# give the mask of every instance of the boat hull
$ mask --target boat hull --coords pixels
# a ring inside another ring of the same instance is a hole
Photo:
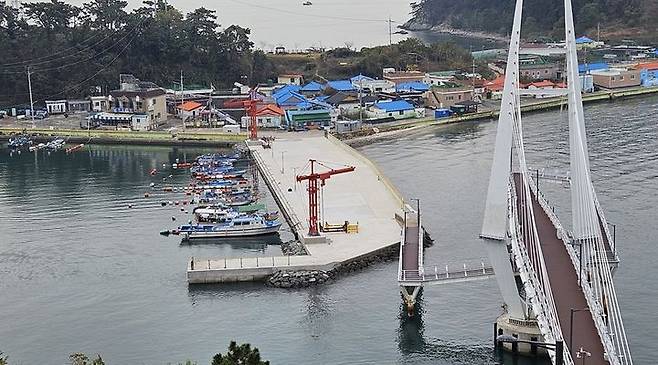
[[[224,238],[247,237],[277,234],[282,224],[280,224],[267,227],[259,227],[239,229],[232,229],[213,231],[197,231],[187,232],[181,231],[180,235],[183,235],[183,240],[190,240],[208,238]]]

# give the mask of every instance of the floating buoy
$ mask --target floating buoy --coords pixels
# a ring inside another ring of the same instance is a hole
[[[151,169],[150,172],[151,175],[155,175],[157,174],[157,170],[154,168],[155,169]]]
[[[161,202],[161,206],[163,207],[167,205],[167,202]]]
[[[164,162],[162,165],[163,168],[166,168],[166,164]]]
[[[164,187],[163,186],[163,191],[168,192],[172,191],[173,190],[172,187],[168,186]]]
[[[144,196],[146,198],[150,197],[150,195],[147,191],[146,193],[145,191]]]
[[[155,183],[151,182],[149,186],[152,187],[156,186],[155,185]]]
[[[184,212],[185,214],[189,214],[189,211],[185,210]]]
[[[164,230],[160,232],[160,235],[167,236],[171,233],[169,230]]]
[[[132,204],[128,204],[128,208],[132,208],[134,206]]]
[[[173,216],[171,217],[172,221],[175,221],[177,219],[175,218],[177,217]]]
[[[173,205],[173,202],[171,201],[168,202],[169,205]]]
[[[183,209],[181,206],[180,211],[184,212],[185,211],[184,208]]]
[[[174,203],[175,205],[179,205],[179,201],[175,201]]]
[[[172,178],[174,176],[171,174],[167,177]]]
[[[186,200],[182,201],[183,206],[184,205],[187,205],[189,203],[187,202],[189,201]]]

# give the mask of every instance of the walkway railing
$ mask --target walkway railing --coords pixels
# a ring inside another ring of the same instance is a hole
[[[258,168],[266,183],[280,207],[284,216],[288,222],[291,228],[297,237],[303,234],[303,224],[281,190],[273,175],[261,157],[259,152],[255,150],[251,150],[251,153]]]

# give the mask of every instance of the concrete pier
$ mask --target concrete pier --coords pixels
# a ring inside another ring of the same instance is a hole
[[[278,133],[269,150],[257,144],[249,144],[249,148],[266,183],[272,192],[283,215],[299,239],[304,245],[309,255],[248,258],[194,258],[188,263],[187,278],[189,284],[262,280],[278,270],[330,270],[347,262],[372,255],[399,243],[401,236],[400,220],[404,203],[401,195],[395,187],[381,172],[375,164],[356,151],[330,135],[326,136],[321,132]],[[332,224],[341,224],[346,221],[358,224],[358,233],[323,233],[318,237],[308,236],[308,199],[307,184],[296,182],[295,176],[306,173],[309,159],[315,159],[331,167],[354,166],[356,171],[331,177],[327,182],[322,191],[320,221]]]

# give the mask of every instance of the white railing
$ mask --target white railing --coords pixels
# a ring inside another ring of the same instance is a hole
[[[526,300],[528,300],[537,316],[537,322],[546,342],[554,342],[563,338],[557,316],[553,311],[553,307],[550,304],[542,291],[537,274],[529,258],[525,245],[521,240],[522,235],[516,221],[517,213],[517,197],[515,193],[514,183],[513,179],[509,185],[508,196],[508,206],[510,230],[513,255],[521,277],[526,293]],[[563,355],[564,364],[570,365],[574,363],[569,350],[565,347]],[[555,351],[549,351],[552,361],[555,362]]]
[[[604,315],[603,309],[598,300],[596,299],[593,291],[587,280],[583,280],[581,276],[582,271],[580,267],[580,259],[573,246],[570,241],[568,233],[561,224],[559,219],[542,195],[537,193],[533,184],[530,185],[536,195],[540,205],[551,221],[553,225],[560,234],[562,241],[569,256],[578,278],[584,295],[593,318],[594,323],[604,348],[607,353],[611,355],[616,353],[614,345],[611,339],[605,323],[603,319]],[[609,356],[611,363],[615,364],[619,363],[615,356]]]
[[[288,201],[276,182],[276,180],[263,160],[258,151],[252,150],[251,152],[257,166],[267,185],[277,201],[292,230],[299,235],[302,235],[303,224]]]

